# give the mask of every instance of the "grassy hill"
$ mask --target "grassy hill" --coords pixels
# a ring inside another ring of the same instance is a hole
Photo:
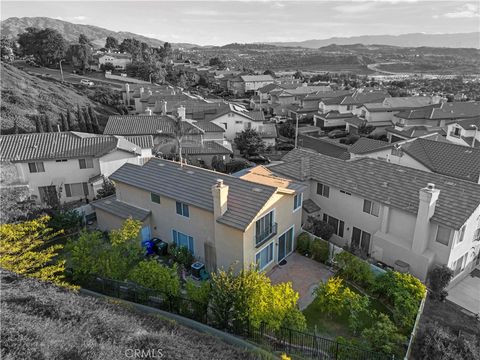
[[[101,300],[71,292],[31,279],[26,279],[12,273],[1,270],[1,290],[2,294],[1,311],[2,333],[1,358],[6,360],[21,359],[59,359],[81,360],[90,359],[117,360],[133,358],[127,349],[140,349],[146,351],[150,349],[160,349],[163,356],[151,357],[171,360],[190,359],[204,360],[221,359],[237,360],[244,359],[249,360],[257,359],[256,355],[235,348],[214,337],[197,332],[170,321],[153,316],[141,314],[129,309]]]
[[[93,90],[80,87],[50,79],[33,76],[11,65],[5,64],[1,62],[1,80],[0,84],[2,101],[0,111],[1,127],[0,131],[5,132],[12,128],[15,119],[20,130],[24,132],[31,132],[35,130],[34,116],[43,113],[47,115],[54,126],[58,123],[60,114],[61,113],[65,114],[67,109],[74,110],[78,104],[82,107],[91,105],[97,113],[99,119],[100,125],[105,125],[108,115],[117,114],[117,111],[113,108],[88,99],[88,95],[92,96]]]

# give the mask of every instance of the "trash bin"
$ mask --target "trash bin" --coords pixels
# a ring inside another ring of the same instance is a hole
[[[152,241],[154,243],[155,247],[155,251],[157,255],[167,255],[168,253],[168,243],[167,243],[162,240],[158,238],[153,238]]]
[[[199,262],[196,262],[191,265],[191,269],[192,277],[193,277],[198,280],[202,279],[200,274],[201,270],[205,268],[205,266],[203,263]]]

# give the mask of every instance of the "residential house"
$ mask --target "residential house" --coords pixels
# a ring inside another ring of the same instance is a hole
[[[126,164],[110,176],[116,186],[116,192],[114,196],[96,201],[92,203],[96,211],[98,225],[101,230],[109,230],[120,227],[123,221],[130,216],[143,222],[142,239],[156,237],[171,244],[185,247],[211,271],[220,268],[226,268],[232,265],[238,270],[256,263],[260,269],[267,271],[295,250],[295,238],[301,231],[301,206],[304,187],[292,181],[275,176],[264,168],[256,168],[239,178],[192,166],[180,164],[176,162],[154,158],[142,166]]]
[[[480,116],[470,118],[457,120],[447,126],[447,135],[446,139],[457,144],[478,148],[480,148]]]
[[[112,64],[115,68],[116,69],[120,69],[124,70],[132,61],[132,57],[130,54],[114,53],[103,53],[105,54],[99,56],[98,59],[98,64],[99,69],[102,65],[104,65],[108,63]]]
[[[333,157],[341,159],[346,160],[350,159],[349,146],[330,139],[325,137],[321,138],[300,134],[299,133],[298,140],[298,146],[301,148],[309,149],[322,154]]]
[[[19,184],[28,185],[31,197],[37,202],[49,205],[54,205],[81,200],[92,200],[103,183],[103,177],[108,177],[125,163],[142,164],[152,157],[153,140],[151,136],[142,136],[128,137],[90,134],[70,131],[71,132],[35,133],[0,136],[0,158],[2,162],[9,162],[15,165]]]
[[[243,83],[243,91],[246,93],[253,93],[259,89],[269,84],[275,83],[274,82],[274,78],[270,75],[240,75],[240,77]]]
[[[317,216],[333,226],[334,232],[331,241],[339,245],[348,245],[365,255],[389,265],[402,272],[410,272],[424,282],[429,270],[436,265],[448,265],[454,272],[453,285],[468,274],[480,261],[480,184],[394,164],[385,161],[369,158],[346,161],[302,149],[290,151],[283,159],[284,163],[269,167],[274,173],[303,182],[308,188],[303,198],[314,212],[308,215]]]
[[[353,94],[349,94],[341,95],[337,97],[333,97],[322,99],[319,103],[319,113],[327,113],[331,111],[337,111],[340,113],[354,112],[357,107],[362,105],[381,102],[386,99],[391,97],[386,91],[380,90],[369,90],[371,91],[363,90],[356,90]]]
[[[429,172],[433,172],[451,177],[473,182],[480,183],[480,148],[470,148],[449,142],[442,137],[439,141],[435,136],[427,135],[426,136],[396,143],[388,143],[363,137],[348,149],[352,159],[366,157],[384,160],[388,162]]]

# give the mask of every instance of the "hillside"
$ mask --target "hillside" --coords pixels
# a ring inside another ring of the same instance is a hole
[[[121,42],[126,38],[134,38],[140,41],[144,42],[153,47],[159,47],[163,45],[164,41],[128,32],[117,32],[96,26],[88,25],[76,24],[56,19],[45,17],[21,17],[23,18],[12,17],[1,22],[1,30],[2,36],[9,38],[16,38],[18,34],[24,32],[26,28],[30,27],[45,28],[52,28],[60,32],[67,41],[72,42],[77,42],[80,34],[84,34],[91,40],[93,44],[99,47],[104,47],[107,36],[112,36]],[[171,44],[177,47],[181,47],[196,46],[190,44]]]
[[[209,360],[213,359],[252,360],[257,356],[228,345],[217,339],[152,315],[144,315],[127,308],[101,300],[60,289],[54,286],[31,279],[26,279],[12,273],[1,270],[1,290],[2,294],[1,311],[2,334],[1,351],[1,358],[6,360],[23,359],[93,359],[116,360],[134,358],[126,349],[156,350],[156,354],[147,358],[164,359],[188,359]]]
[[[429,34],[417,33],[397,35],[368,35],[349,37],[334,37],[326,39],[315,39],[296,42],[271,42],[266,44],[281,46],[293,47],[316,48],[327,46],[331,44],[344,45],[362,44],[366,45],[375,44],[395,46],[406,47],[435,47],[458,48],[480,48],[480,32],[473,32],[469,33],[445,34]]]
[[[15,118],[20,131],[28,132],[35,131],[35,125],[33,116],[41,113],[45,113],[55,127],[59,119],[61,113],[65,114],[67,109],[74,110],[78,104],[82,107],[91,105],[97,113],[99,120],[101,126],[105,124],[107,119],[108,115],[117,114],[115,109],[90,100],[87,96],[92,90],[83,89],[67,83],[63,84],[55,80],[33,76],[11,65],[5,64],[1,62],[1,80],[0,84],[2,101],[0,110],[1,126],[1,131],[4,132],[12,128]]]

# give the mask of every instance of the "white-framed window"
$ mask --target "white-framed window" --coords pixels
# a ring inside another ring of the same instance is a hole
[[[325,185],[321,183],[317,183],[317,194],[318,194],[327,198],[329,198],[329,186]]]
[[[175,246],[182,247],[186,247],[193,255],[194,253],[194,238],[191,236],[178,231],[174,229],[172,229],[172,235],[173,243],[177,245]]]
[[[177,201],[176,202],[176,212],[177,214],[185,217],[189,217],[189,207],[187,204]]]
[[[455,261],[453,265],[454,274],[454,278],[455,277],[459,274],[465,269],[466,263],[468,256],[468,252],[466,253]]]
[[[65,193],[66,197],[67,197],[88,196],[89,192],[88,185],[88,183],[85,182],[81,183],[77,183],[65,184]]]
[[[32,163],[28,163],[30,173],[34,173],[45,172],[44,163],[42,162],[30,162]]]
[[[256,221],[255,228],[255,243],[258,247],[260,243],[264,243],[274,235],[276,234],[276,225],[274,221],[274,210],[272,210]]]
[[[54,161],[58,162],[66,162],[69,160],[67,159],[58,159]]]
[[[343,237],[344,233],[344,221],[338,219],[328,215],[329,214],[324,213],[323,216],[323,221],[326,222],[334,228],[334,234],[339,235],[337,236]]]
[[[459,127],[454,127],[453,129],[453,133],[452,135],[459,137],[461,134],[461,128]]]
[[[451,231],[450,229],[441,225],[438,225],[437,233],[436,238],[436,242],[438,242],[444,245],[447,245],[448,247]]]
[[[80,169],[93,168],[93,159],[91,158],[81,158],[83,159],[79,159],[79,165]]]
[[[378,217],[379,215],[379,211],[380,207],[378,203],[372,201],[366,200],[364,200],[363,211],[364,212],[372,215]]]
[[[256,253],[255,258],[256,263],[258,266],[260,271],[264,269],[273,261],[274,255],[274,243],[273,241],[263,248],[263,249]]]
[[[301,208],[303,200],[303,193],[299,193],[294,195],[294,204],[293,211],[295,211]]]
[[[457,240],[456,244],[461,244],[459,243],[463,242],[465,233],[465,226],[466,228],[465,224],[464,227],[463,225],[459,231]]]
[[[344,193],[343,194],[351,196],[351,193],[344,190],[340,190],[340,193]]]
[[[154,193],[150,193],[151,201],[155,203],[160,204],[160,196],[158,194]]]

